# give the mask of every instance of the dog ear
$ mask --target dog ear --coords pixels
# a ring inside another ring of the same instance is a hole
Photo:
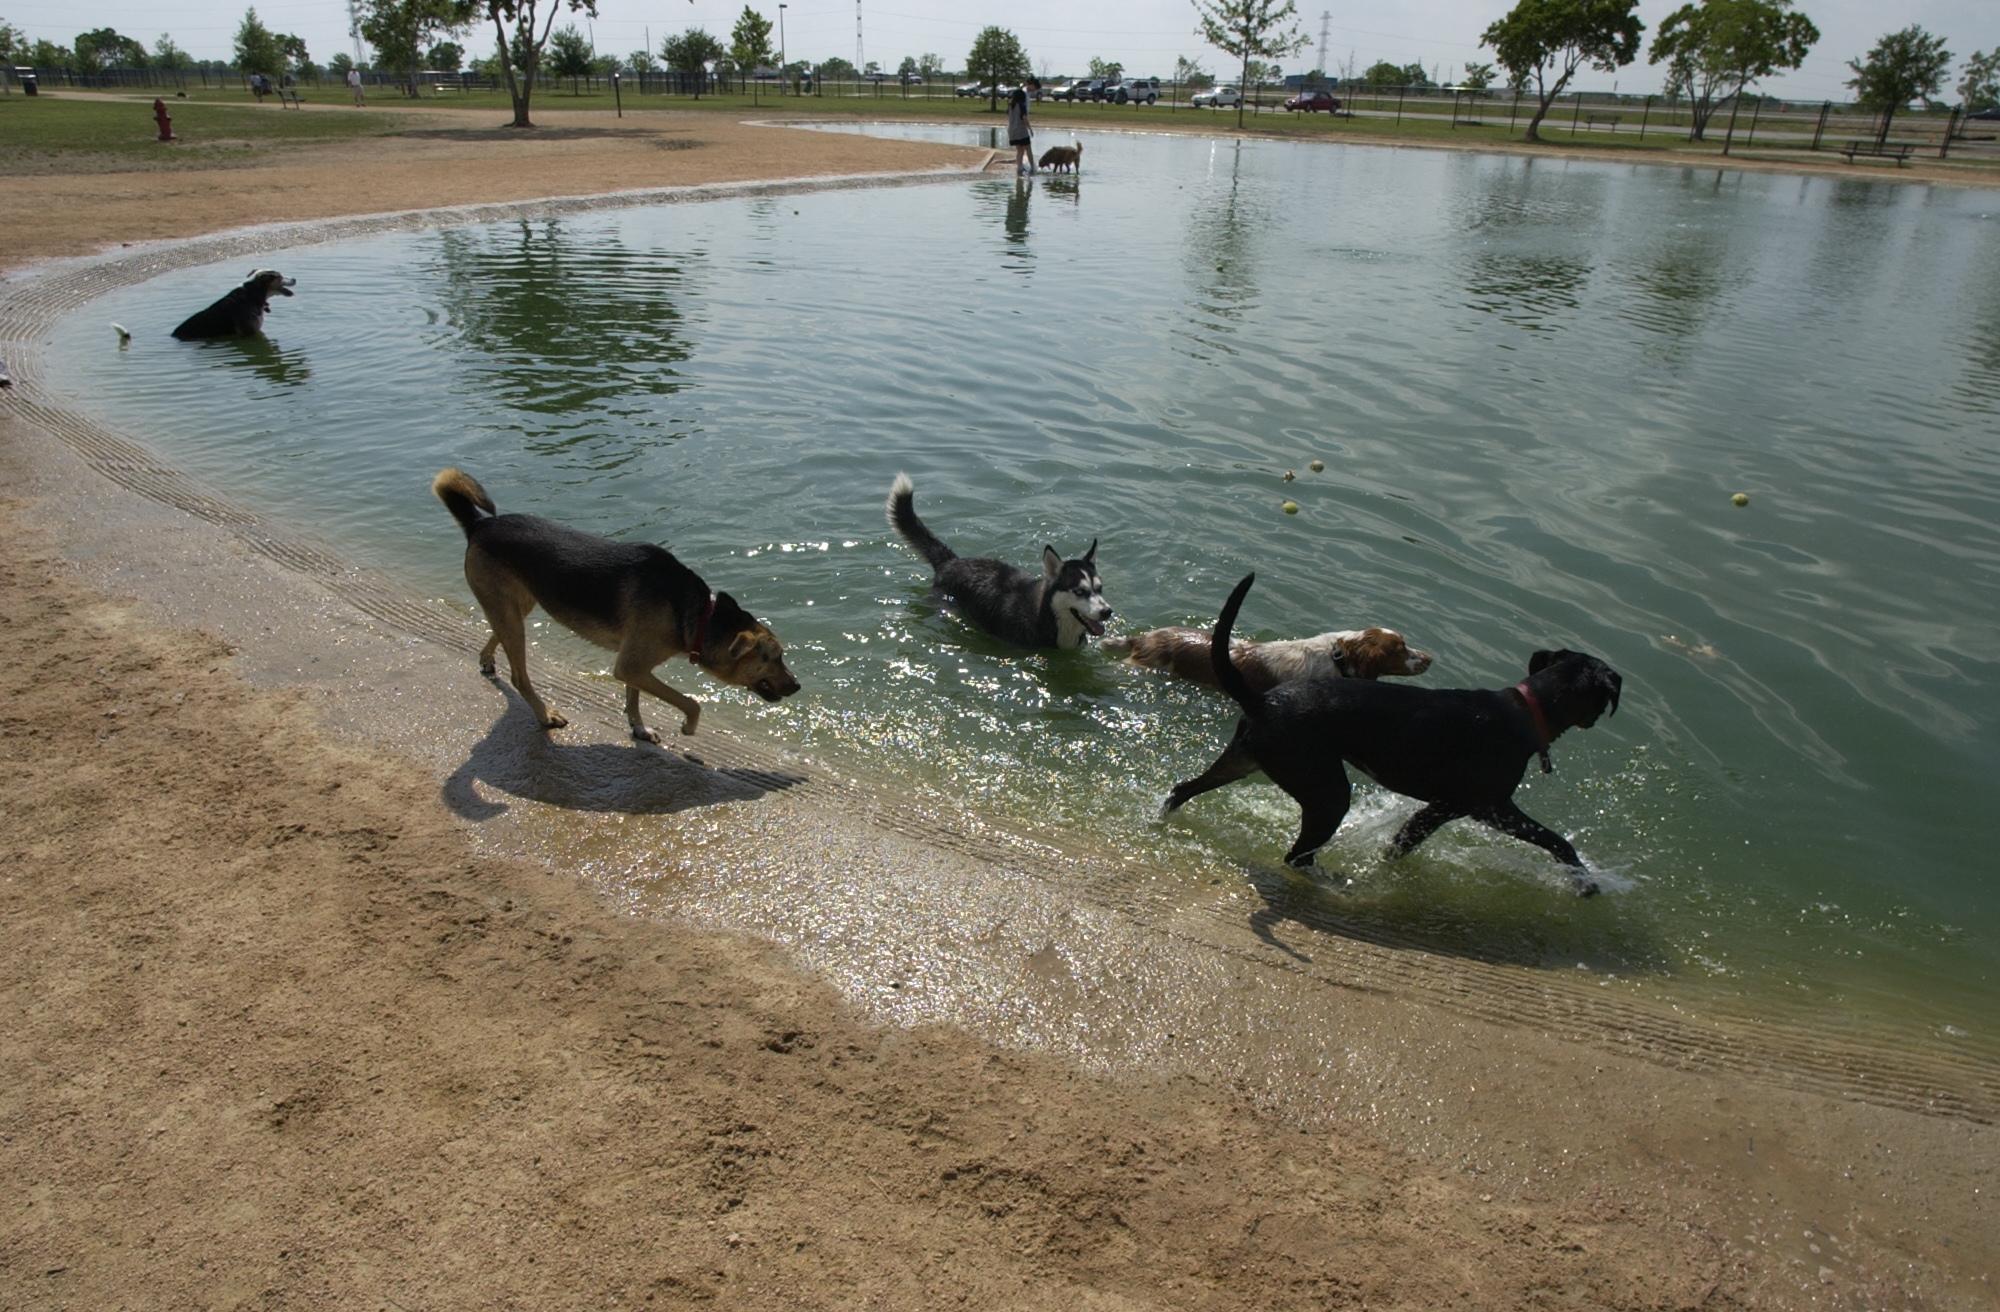
[[[1615,671],[1606,666],[1601,671],[1600,678],[1608,692],[1609,713],[1614,715],[1618,709],[1622,687],[1622,677]]]
[[[1559,651],[1537,650],[1531,656],[1528,667],[1528,672],[1531,676],[1538,673],[1549,665],[1555,662],[1561,654]]]
[[[1046,581],[1053,582],[1059,575],[1062,564],[1062,559],[1052,545],[1045,544],[1042,562]]]
[[[1094,567],[1094,559],[1098,546],[1098,540],[1094,537],[1089,548],[1081,558],[1085,563],[1090,564]]]

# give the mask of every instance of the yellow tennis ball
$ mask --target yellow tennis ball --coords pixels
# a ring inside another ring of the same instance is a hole
[[[1741,492],[1737,492],[1731,498],[1732,504],[1738,507],[1746,507],[1749,503],[1750,499],[1747,493]]]
[[[1295,501],[1287,500],[1282,503],[1282,507],[1283,512],[1289,515],[1296,515],[1299,511],[1299,506]]]
[[[1323,472],[1325,468],[1324,462],[1319,459],[1313,459],[1309,465],[1309,469],[1313,472]]]

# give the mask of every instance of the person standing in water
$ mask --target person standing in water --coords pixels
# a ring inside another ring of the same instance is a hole
[[[1017,174],[1025,175],[1037,172],[1032,148],[1032,136],[1029,121],[1029,103],[1031,93],[1038,93],[1041,85],[1038,78],[1030,76],[1010,93],[1008,103],[1008,139],[1016,151]]]

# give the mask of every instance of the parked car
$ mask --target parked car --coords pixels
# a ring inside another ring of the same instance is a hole
[[[1087,83],[1083,80],[1071,80],[1056,85],[1046,91],[1047,98],[1059,101],[1072,101],[1079,98],[1078,93]]]
[[[1221,108],[1235,107],[1241,103],[1242,99],[1239,89],[1231,85],[1221,85],[1206,91],[1197,93],[1192,97],[1191,104],[1196,107]]]
[[[1160,90],[1159,79],[1141,78],[1109,83],[1104,89],[1104,98],[1118,104],[1137,103],[1152,104],[1158,101]]]
[[[975,81],[957,85],[954,89],[954,95],[958,97],[971,97],[986,98],[992,94],[993,89],[990,85]]]
[[[926,85],[923,77],[917,74],[909,74],[902,77],[902,83],[906,86],[919,86]]]
[[[1318,111],[1332,113],[1339,111],[1342,106],[1342,101],[1324,89],[1309,91],[1302,91],[1284,101],[1283,108],[1288,111],[1309,112]]]
[[[2000,106],[1990,106],[1979,110],[1973,111],[1965,115],[1966,119],[1988,121],[2000,120]]]
[[[1072,99],[1079,101],[1102,101],[1104,97],[1104,89],[1109,79],[1093,78],[1074,84],[1074,92]]]

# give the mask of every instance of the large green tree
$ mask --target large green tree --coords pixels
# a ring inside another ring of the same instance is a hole
[[[547,57],[547,70],[552,77],[571,77],[573,85],[573,94],[580,94],[580,81],[593,72],[593,55],[588,37],[573,24],[568,24],[553,33],[548,44]]]
[[[774,63],[775,50],[771,38],[774,24],[746,4],[731,30],[730,58],[737,68],[747,74]]]
[[[285,66],[285,54],[277,35],[262,23],[253,7],[247,9],[234,37],[234,55],[237,68],[244,74],[260,73],[271,75],[281,72]]]
[[[1671,82],[1688,96],[1693,119],[1692,139],[1702,140],[1712,115],[1726,102],[1732,105],[1732,117],[1744,91],[1753,83],[1781,69],[1798,69],[1820,33],[1807,17],[1790,9],[1789,0],[1701,0],[1683,5],[1662,20],[1651,47],[1649,63],[1667,63]]]
[[[118,33],[109,26],[77,35],[73,48],[79,70],[94,71],[110,68],[124,68],[143,67],[148,61],[143,43]]]
[[[691,27],[679,35],[667,38],[661,49],[662,60],[667,66],[692,80],[695,90],[695,99],[699,99],[705,81],[708,64],[723,58],[727,52],[719,40],[703,28]]]
[[[558,13],[564,10],[587,13],[591,18],[597,17],[597,0],[477,0],[478,7],[491,21],[497,34],[496,63],[508,89],[514,112],[511,127],[532,128],[530,111],[533,89],[542,56]]]
[[[1029,75],[1032,66],[1019,38],[1012,31],[996,26],[988,26],[977,35],[968,55],[967,64],[968,77],[989,87],[989,111],[998,109],[997,87],[1003,83],[1019,81]]]
[[[1461,84],[1466,90],[1483,91],[1491,86],[1495,73],[1495,68],[1491,63],[1467,62],[1463,64],[1464,76]]]
[[[150,61],[153,66],[167,72],[179,73],[193,66],[193,60],[173,39],[170,34],[162,33],[155,41]]]
[[[1197,16],[1197,34],[1209,44],[1241,60],[1239,87],[1242,92],[1237,105],[1238,128],[1242,127],[1245,104],[1253,85],[1252,61],[1273,59],[1304,48],[1308,39],[1297,29],[1295,0],[1192,0]]]
[[[1886,140],[1894,112],[1919,96],[1929,100],[1939,90],[1952,59],[1942,37],[1934,37],[1915,24],[1881,38],[1863,61],[1848,61],[1855,76],[1847,82],[1863,107],[1882,111],[1877,140]]]
[[[1361,79],[1371,88],[1389,88],[1401,85],[1404,74],[1403,67],[1387,61],[1377,61],[1364,71]]]
[[[1996,47],[1991,53],[1974,52],[1964,66],[1962,79],[1958,88],[1962,108],[1969,112],[2000,106],[2000,47]]]
[[[360,33],[375,50],[377,68],[399,70],[405,74],[407,94],[417,96],[417,76],[425,64],[427,47],[440,38],[467,28],[477,17],[476,0],[363,0]]]
[[[440,40],[433,43],[425,53],[424,58],[425,66],[430,70],[453,74],[458,73],[464,66],[466,51],[458,42],[451,40]]]
[[[30,48],[30,44],[24,31],[0,19],[0,60],[10,64],[18,58],[22,58]]]
[[[1514,9],[1486,29],[1480,43],[1494,49],[1498,62],[1525,88],[1530,82],[1539,102],[1524,134],[1528,141],[1539,141],[1539,124],[1579,70],[1587,66],[1611,73],[1636,59],[1643,25],[1636,12],[1637,0],[1519,0]]]

